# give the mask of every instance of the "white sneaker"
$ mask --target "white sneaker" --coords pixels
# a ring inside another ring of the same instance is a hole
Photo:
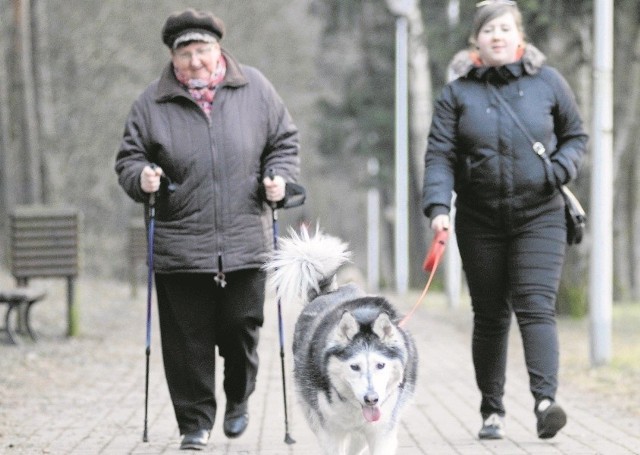
[[[504,417],[496,413],[492,413],[488,418],[484,420],[483,425],[478,434],[479,439],[503,439],[505,436],[505,426]]]

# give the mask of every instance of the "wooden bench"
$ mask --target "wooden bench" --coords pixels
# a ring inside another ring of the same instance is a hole
[[[30,311],[33,304],[41,300],[46,296],[46,292],[27,288],[17,288],[9,290],[0,290],[0,304],[6,304],[7,308],[4,319],[5,323],[4,330],[7,334],[9,341],[13,344],[19,344],[18,333],[22,331],[20,326],[22,322],[27,333],[33,341],[38,340],[30,324]]]
[[[17,206],[10,215],[11,272],[20,288],[26,288],[31,278],[47,278],[58,277],[67,279],[68,328],[67,335],[72,337],[77,331],[77,316],[74,306],[75,295],[74,286],[79,269],[79,247],[80,213],[74,208],[37,205]],[[29,328],[28,310],[25,310],[25,325]],[[27,305],[28,309],[35,301]]]

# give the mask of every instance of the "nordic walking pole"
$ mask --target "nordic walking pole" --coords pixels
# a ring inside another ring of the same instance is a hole
[[[149,210],[148,215],[149,219],[148,224],[148,234],[147,238],[148,242],[147,253],[148,272],[147,289],[146,339],[146,348],[145,350],[146,358],[144,419],[143,442],[148,442],[148,409],[149,387],[149,367],[151,347],[151,326],[152,304],[153,278],[154,264],[153,266],[154,253],[155,211],[155,203],[160,190],[149,194],[148,206]],[[169,195],[175,191],[176,186],[166,174],[162,173],[161,180],[165,182],[167,193]],[[155,163],[151,163],[150,167],[155,170],[158,166]]]
[[[279,334],[279,340],[282,380],[283,393],[284,413],[285,435],[284,443],[288,444],[292,444],[296,442],[291,436],[289,432],[288,417],[287,395],[286,388],[284,341],[284,336],[282,312],[281,301],[279,297],[277,299],[277,307]],[[272,211],[273,236],[274,250],[278,252],[278,238],[279,234],[278,219],[278,214],[277,210],[278,206],[278,202],[272,201],[268,203],[270,204]],[[272,181],[275,177],[275,173],[273,169],[269,169],[268,176]]]
[[[145,351],[146,357],[145,388],[144,419],[143,442],[148,442],[148,408],[149,386],[149,368],[151,345],[151,325],[152,303],[153,279],[153,257],[154,239],[155,217],[155,205],[156,193],[150,193],[148,202],[149,208],[148,237],[148,249],[147,247],[148,259],[147,302],[146,327],[146,347]]]

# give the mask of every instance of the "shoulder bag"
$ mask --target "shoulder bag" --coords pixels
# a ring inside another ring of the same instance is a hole
[[[586,213],[576,196],[571,191],[566,185],[557,185],[564,199],[565,205],[565,213],[567,228],[567,242],[569,245],[574,244],[578,244],[582,241],[586,224]],[[545,169],[551,170],[551,178],[555,180],[551,161],[546,153],[546,149],[542,143],[535,141],[529,132],[504,98],[500,94],[496,88],[489,84],[487,84],[498,100],[505,108],[516,124],[522,131],[532,145],[533,150],[543,161],[545,165]]]

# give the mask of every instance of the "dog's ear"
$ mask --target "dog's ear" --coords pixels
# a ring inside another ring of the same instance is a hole
[[[334,340],[337,344],[345,344],[352,340],[354,336],[358,333],[359,329],[359,325],[352,314],[350,312],[346,311],[343,315],[336,329]]]
[[[391,321],[387,313],[380,313],[374,322],[372,328],[373,333],[379,337],[383,342],[388,343],[395,343],[400,341],[399,339],[400,333]]]

